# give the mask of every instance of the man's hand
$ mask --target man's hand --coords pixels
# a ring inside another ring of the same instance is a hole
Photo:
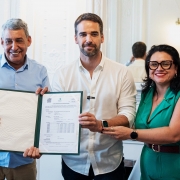
[[[31,147],[31,148],[26,149],[24,153],[23,154],[24,157],[29,157],[35,159],[39,159],[41,156],[40,152],[39,154],[39,149],[35,147]]]
[[[101,132],[102,130],[102,123],[101,121],[96,119],[96,117],[92,114],[88,112],[86,112],[79,115],[79,123],[80,123],[82,128],[88,128],[90,131],[95,132]]]
[[[35,93],[38,94],[44,95],[47,91],[48,93],[48,87],[41,88],[39,87],[36,91]]]

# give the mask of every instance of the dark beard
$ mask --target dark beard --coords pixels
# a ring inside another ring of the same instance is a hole
[[[85,56],[91,57],[97,54],[98,50],[96,49],[94,49],[94,50],[90,52],[86,51],[82,48],[81,51]]]
[[[92,57],[97,54],[97,53],[99,50],[96,45],[91,46],[95,48],[94,49],[93,51],[87,51],[83,48],[87,46],[85,45],[81,48],[80,49],[80,50],[85,56]],[[90,44],[89,43],[89,45],[90,45]]]

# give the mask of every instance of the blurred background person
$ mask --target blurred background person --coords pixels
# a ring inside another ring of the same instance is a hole
[[[146,76],[145,66],[146,50],[146,44],[143,42],[137,42],[135,43],[134,43],[132,47],[132,51],[133,55],[132,60],[133,64],[132,62],[128,67],[128,68],[131,72],[133,76],[134,80],[136,83],[143,82],[143,80]]]
[[[133,57],[131,58],[131,62],[128,67],[129,71],[132,73],[134,80],[137,92],[136,99],[136,108],[137,110],[140,102],[141,96],[141,92],[143,79],[145,79],[146,75],[145,66],[146,50],[147,48],[145,43],[143,42],[135,42],[132,47],[132,51]]]

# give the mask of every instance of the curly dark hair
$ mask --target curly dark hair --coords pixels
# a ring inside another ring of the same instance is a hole
[[[75,31],[75,35],[77,35],[77,26],[81,21],[86,20],[95,22],[99,24],[100,32],[102,36],[103,34],[103,23],[100,17],[97,15],[93,13],[83,13],[85,14],[81,14],[76,20],[74,24]]]
[[[156,86],[155,85],[154,81],[149,77],[149,62],[152,55],[156,52],[165,52],[171,56],[173,61],[173,63],[177,68],[177,76],[171,80],[170,85],[170,89],[176,94],[180,89],[180,59],[178,51],[173,47],[169,45],[163,44],[160,45],[155,46],[157,45],[152,46],[148,53],[146,57],[145,64],[145,68],[147,75],[147,76],[144,80],[143,79],[144,83],[142,86],[142,92],[147,92],[152,85]]]

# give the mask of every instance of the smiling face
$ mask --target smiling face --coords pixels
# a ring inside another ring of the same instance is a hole
[[[13,30],[7,29],[3,32],[3,36],[1,39],[1,43],[4,49],[4,51],[6,58],[10,65],[16,69],[19,69],[23,64],[24,66],[25,58],[24,60],[27,50],[27,48],[30,46],[31,42],[31,37],[26,37],[25,33],[23,29],[17,30]]]
[[[101,34],[100,33],[100,28],[98,23],[91,21],[82,20],[77,26],[77,33],[75,36],[75,41],[77,45],[78,43],[81,52],[84,56],[91,57],[95,55],[100,52],[101,42],[102,44],[104,40],[104,36]]]
[[[170,81],[174,78],[177,73],[177,68],[173,63],[171,67],[169,68],[171,69],[166,69],[166,70],[161,67],[161,65],[159,65],[157,69],[153,70],[149,69],[149,75],[152,80],[157,84],[155,85],[167,86],[167,88],[170,84]],[[158,52],[160,51],[156,52],[151,56],[150,60],[151,62],[154,61],[158,61],[156,62],[161,63],[163,61],[173,61],[172,57],[167,53],[162,51],[163,52]],[[166,63],[163,64],[166,65]]]

